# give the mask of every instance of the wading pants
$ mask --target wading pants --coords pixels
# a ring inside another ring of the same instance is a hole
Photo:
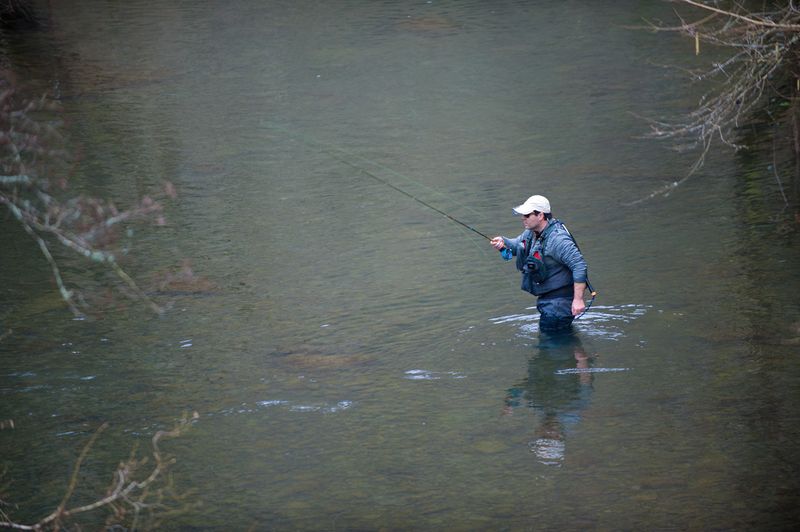
[[[539,329],[545,332],[566,332],[570,330],[574,317],[572,314],[572,298],[539,298],[537,304],[537,308],[540,314]]]

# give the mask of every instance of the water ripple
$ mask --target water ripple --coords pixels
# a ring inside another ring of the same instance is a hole
[[[600,373],[619,372],[630,371],[631,368],[616,368],[594,367],[587,368],[570,368],[558,370],[553,373],[559,375],[579,374],[590,373]]]
[[[347,400],[338,401],[336,404],[324,403],[296,403],[286,400],[262,400],[251,404],[245,402],[233,407],[225,408],[215,412],[211,412],[207,414],[208,416],[221,415],[229,415],[248,414],[255,413],[266,408],[280,407],[288,410],[292,412],[308,412],[335,413],[349,409],[354,406],[354,402]]]
[[[649,305],[628,304],[624,305],[613,305],[607,306],[595,305],[585,314],[575,321],[575,327],[588,336],[592,336],[612,340],[617,340],[625,336],[624,326],[645,315],[653,306]],[[498,324],[519,323],[519,336],[529,337],[538,332],[539,313],[535,312],[531,314],[514,314],[490,318],[491,323]],[[528,308],[535,311],[535,307]]]
[[[452,371],[438,372],[420,369],[413,369],[405,372],[405,379],[412,380],[439,380],[444,378],[447,379],[463,379],[467,377],[459,372]]]

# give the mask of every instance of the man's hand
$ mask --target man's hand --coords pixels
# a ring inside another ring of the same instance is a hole
[[[504,239],[500,236],[495,236],[495,237],[491,239],[491,244],[495,249],[499,251],[505,248]]]

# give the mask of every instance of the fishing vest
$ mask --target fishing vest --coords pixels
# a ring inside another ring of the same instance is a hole
[[[567,239],[573,240],[571,235],[559,220],[550,220],[548,225],[537,239],[533,231],[528,230],[523,233],[522,242],[522,251],[517,253],[516,267],[522,274],[522,280],[521,289],[537,296],[542,296],[560,289],[564,289],[564,297],[571,297],[571,291],[568,296],[566,287],[571,287],[574,282],[571,270],[565,265],[548,253],[548,249],[552,249],[552,245],[556,240]]]

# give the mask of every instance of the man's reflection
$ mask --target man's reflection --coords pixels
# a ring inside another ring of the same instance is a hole
[[[535,354],[529,359],[527,376],[523,381],[509,389],[505,401],[504,413],[509,416],[517,406],[528,406],[538,414],[538,425],[535,432],[535,439],[529,442],[530,449],[542,463],[559,467],[564,459],[566,437],[580,420],[582,411],[588,406],[591,393],[593,376],[591,372],[559,372],[564,370],[589,369],[594,359],[588,356],[576,331],[571,330],[565,333],[556,334],[540,332]]]

